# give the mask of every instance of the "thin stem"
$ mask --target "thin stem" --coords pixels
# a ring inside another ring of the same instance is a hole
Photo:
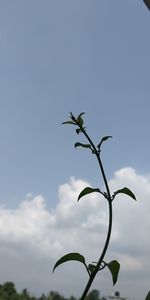
[[[111,202],[111,197],[109,188],[108,184],[104,170],[100,157],[100,153],[97,150],[94,144],[91,139],[88,135],[85,130],[80,127],[82,130],[83,134],[84,134],[91,145],[97,158],[100,169],[102,174],[106,189],[108,196],[108,198]],[[79,127],[79,124],[78,125]]]
[[[97,150],[94,144],[91,139],[88,135],[84,129],[76,120],[77,125],[78,125],[85,136],[89,142],[93,149],[93,151],[96,156],[104,182],[106,188],[108,199],[107,197],[109,208],[109,219],[108,230],[106,239],[104,247],[97,264],[89,279],[81,297],[80,300],[84,300],[89,290],[94,279],[100,268],[102,262],[106,253],[109,243],[111,234],[112,226],[112,203],[111,196],[108,183],[103,166],[102,162],[100,158],[100,151]]]
[[[84,300],[91,286],[93,281],[99,270],[101,264],[103,260],[107,250],[109,243],[111,234],[112,226],[112,204],[111,200],[112,199],[108,200],[109,208],[109,222],[107,235],[104,247],[94,271],[93,272],[90,277],[85,288],[81,297],[80,300]],[[109,186],[107,191],[108,193],[109,188]]]

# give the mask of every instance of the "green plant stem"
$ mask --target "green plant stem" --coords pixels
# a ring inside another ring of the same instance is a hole
[[[100,268],[102,262],[106,253],[109,243],[111,234],[112,226],[112,203],[111,196],[107,180],[104,170],[102,162],[100,158],[100,152],[98,152],[95,146],[90,138],[84,129],[78,124],[78,125],[87,139],[91,145],[97,158],[101,173],[103,178],[107,193],[107,197],[109,208],[109,219],[108,230],[106,239],[104,247],[97,264],[95,268],[95,269],[90,276],[86,286],[80,299],[80,300],[84,300],[89,290],[94,279]]]
[[[99,270],[99,268],[103,260],[108,247],[111,234],[112,224],[112,205],[109,201],[109,223],[107,236],[104,248],[103,249],[102,253],[97,264],[95,269],[89,278],[89,279],[86,286],[80,299],[80,300],[84,300],[87,295],[88,292],[90,288],[95,277]]]

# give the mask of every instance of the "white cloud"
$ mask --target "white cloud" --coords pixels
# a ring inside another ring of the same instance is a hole
[[[78,264],[69,263],[63,266],[52,276],[51,271],[52,267],[58,258],[68,252],[77,251],[86,256],[88,262],[97,260],[104,243],[107,231],[108,215],[108,209],[106,200],[102,198],[101,194],[93,193],[83,198],[77,203],[77,197],[81,190],[86,186],[90,186],[90,183],[84,181],[71,178],[69,182],[64,184],[59,187],[58,198],[58,202],[55,209],[49,211],[46,206],[46,202],[42,195],[34,197],[27,195],[17,208],[10,209],[0,205],[0,254],[1,260],[0,277],[0,281],[13,280],[21,287],[27,286],[30,290],[41,292],[45,290],[60,290],[64,295],[67,288],[69,294],[73,293],[78,295],[82,289],[82,285],[86,278],[83,267]],[[136,202],[132,199],[123,195],[116,196],[113,206],[114,208],[114,219],[111,243],[107,257],[108,261],[112,259],[118,259],[121,263],[120,286],[118,282],[118,288],[122,288],[126,273],[129,277],[132,273],[131,281],[134,287],[134,275],[140,282],[140,293],[146,289],[146,281],[144,275],[149,273],[150,267],[149,259],[150,247],[149,233],[150,227],[150,183],[149,176],[137,174],[135,170],[131,168],[123,168],[115,173],[114,178],[109,182],[112,192],[125,186],[129,187],[136,195],[138,201]],[[101,290],[107,291],[104,281]],[[132,286],[127,291],[134,295]],[[73,283],[75,278],[76,286]],[[143,284],[141,289],[141,280]],[[108,275],[104,273],[104,277]]]

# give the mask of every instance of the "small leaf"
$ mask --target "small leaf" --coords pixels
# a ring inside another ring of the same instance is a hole
[[[129,196],[135,200],[136,200],[136,198],[132,191],[126,187],[124,187],[124,188],[119,190],[114,193],[113,198],[114,199],[117,194],[121,193],[125,194]]]
[[[85,114],[85,112],[81,112],[83,113],[80,113],[78,117],[77,118],[77,119],[81,117],[81,116]]]
[[[68,124],[77,125],[72,121],[67,121],[65,122],[61,123],[63,124]]]
[[[114,260],[110,262],[111,263],[106,264],[111,273],[113,282],[113,284],[114,286],[117,281],[118,276],[120,268],[120,263],[119,265],[118,261]]]
[[[83,126],[83,122],[84,122],[81,116],[86,113],[84,113],[84,111],[82,114],[81,112],[77,118],[77,121],[81,127]]]
[[[99,192],[100,194],[100,189],[98,188],[94,189],[89,187],[85,187],[87,188],[84,188],[81,192],[78,197],[78,202],[80,198],[88,194],[95,192]]]
[[[88,148],[92,150],[91,147],[91,145],[89,144],[84,144],[77,142],[77,144],[76,142],[74,146],[76,147],[74,148],[79,147]]]
[[[80,262],[85,265],[87,270],[87,266],[86,265],[84,256],[83,256],[78,253],[71,253],[67,254],[60,258],[56,263],[53,269],[53,273],[55,269],[60,265],[68,261],[76,261]]]
[[[112,136],[104,136],[101,140],[99,144],[96,146],[100,149],[101,146],[103,142],[110,138],[112,138]]]
[[[88,267],[89,272],[90,270],[90,274],[92,274],[96,267],[94,264],[89,264]]]
[[[79,128],[78,129],[77,127],[76,132],[78,135],[81,131],[81,129]]]
[[[146,300],[150,300],[150,291],[149,291],[145,299]]]
[[[112,138],[112,136],[104,136],[101,141],[101,143],[105,141],[110,138]]]

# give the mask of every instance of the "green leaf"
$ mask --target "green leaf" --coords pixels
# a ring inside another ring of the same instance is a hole
[[[96,146],[100,149],[101,146],[103,142],[110,138],[112,138],[112,136],[104,136],[101,140],[99,144]]]
[[[67,254],[61,257],[56,263],[53,269],[53,273],[55,269],[60,265],[68,261],[77,261],[83,264],[84,264],[84,265],[86,268],[87,270],[87,266],[86,265],[84,256],[80,255],[82,254],[76,253],[71,253]]]
[[[76,130],[77,135],[78,134],[83,131],[81,130],[83,129],[78,128]]]
[[[101,141],[101,144],[105,141],[110,138],[112,138],[112,136],[104,136]]]
[[[81,192],[78,197],[78,202],[80,198],[88,194],[95,192],[99,192],[100,194],[100,189],[98,188],[92,189],[94,188],[92,188],[88,187],[84,188]]]
[[[132,191],[126,187],[125,187],[122,189],[118,190],[114,193],[113,198],[114,199],[117,194],[121,193],[125,194],[129,196],[135,200],[136,200],[136,198]]]
[[[145,299],[146,300],[150,300],[150,291],[149,291]]]
[[[63,124],[68,124],[75,125],[77,124],[72,121],[67,121],[62,123]]]
[[[83,113],[80,113],[78,117],[77,118],[77,119],[81,118],[81,116],[85,114],[85,112],[81,112]]]
[[[90,270],[90,274],[92,274],[96,267],[94,264],[89,264],[88,267],[89,272]]]
[[[77,127],[76,132],[78,135],[81,131],[81,129],[79,128],[78,129]]]
[[[113,282],[113,284],[114,286],[117,281],[118,276],[120,268],[120,263],[119,265],[118,261],[114,260],[110,262],[111,263],[106,264],[111,273]]]
[[[82,113],[81,112],[77,118],[77,121],[81,127],[83,126],[83,122],[84,122],[81,116],[86,113],[83,112]]]
[[[74,148],[79,147],[88,148],[92,150],[91,147],[91,145],[89,144],[84,144],[77,142],[77,144],[76,142],[74,146],[76,147]]]

